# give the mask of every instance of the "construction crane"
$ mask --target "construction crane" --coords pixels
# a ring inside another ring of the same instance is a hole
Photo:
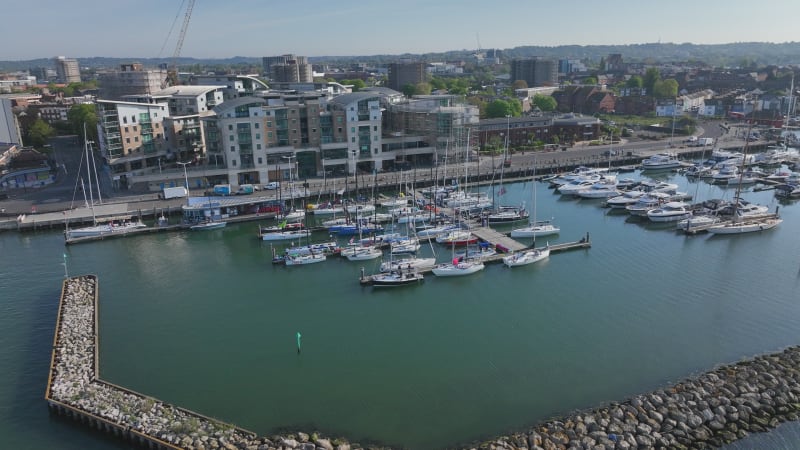
[[[171,63],[167,72],[167,79],[166,81],[167,85],[173,86],[178,84],[177,60],[180,55],[183,44],[188,27],[195,2],[195,0],[189,0],[182,25],[179,33],[176,46],[172,56]]]

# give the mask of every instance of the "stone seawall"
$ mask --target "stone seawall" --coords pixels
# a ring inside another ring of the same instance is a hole
[[[336,448],[329,440],[300,433],[290,436],[259,437],[251,432],[100,380],[97,376],[97,279],[93,276],[82,276],[64,280],[55,335],[50,374],[45,396],[53,412],[67,415],[102,430],[108,431],[152,448],[217,449],[235,449],[262,450],[286,448],[350,450],[350,445],[338,439]]]
[[[651,448],[692,449],[717,447],[743,437],[749,433],[765,431],[787,420],[797,420],[800,411],[800,347],[793,347],[783,351],[724,366],[668,387],[624,401],[550,420],[525,431],[467,445],[466,448],[507,449],[618,449]],[[343,450],[361,447],[341,439],[332,440],[303,433],[265,438],[245,430],[103,381],[98,378],[97,343],[97,279],[93,276],[82,276],[64,280],[55,335],[50,374],[45,396],[52,411],[73,417],[90,425],[153,448],[268,450],[272,449]]]

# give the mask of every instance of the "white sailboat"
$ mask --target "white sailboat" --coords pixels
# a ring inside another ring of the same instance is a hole
[[[511,231],[510,236],[513,238],[533,238],[558,234],[561,230],[548,221],[537,221],[536,215],[537,207],[537,190],[535,174],[535,166],[534,164],[532,181],[533,185],[532,189],[533,205],[533,210],[532,219],[526,227],[518,228]]]
[[[505,257],[503,259],[503,263],[508,267],[514,267],[528,265],[548,258],[550,254],[550,249],[549,244],[544,248],[535,248],[521,251]]]
[[[83,177],[79,176],[79,180],[83,191],[85,205],[92,212],[93,226],[70,229],[68,223],[66,223],[65,232],[65,238],[69,240],[74,238],[100,236],[111,234],[120,234],[147,227],[144,224],[138,221],[125,220],[119,223],[112,221],[105,223],[99,223],[95,215],[95,207],[92,189],[92,174],[94,174],[94,179],[97,184],[98,194],[98,200],[102,205],[102,200],[99,180],[87,137],[85,123],[84,126],[84,149],[87,169],[86,174],[88,179],[89,189],[89,195],[87,199],[86,186],[84,182]]]

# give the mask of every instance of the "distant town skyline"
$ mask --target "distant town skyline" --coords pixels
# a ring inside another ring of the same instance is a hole
[[[776,0],[768,3],[770,14],[757,14],[761,5],[741,0],[675,1],[659,5],[622,0],[610,0],[600,3],[579,1],[567,3],[510,0],[493,4],[484,1],[458,0],[383,2],[308,0],[302,3],[235,0],[228,2],[197,0],[180,56],[200,58],[257,57],[292,53],[311,57],[444,52],[453,50],[504,49],[522,46],[597,45],[622,45],[660,42],[667,43],[717,44],[743,42],[791,42],[799,40],[788,18],[800,16],[800,3],[793,0]],[[142,0],[134,3],[85,0],[78,2],[41,0],[36,2],[18,2],[8,12],[4,35],[14,43],[0,48],[0,60],[25,60],[63,55],[71,58],[94,57],[166,58],[173,55],[186,7],[186,0]]]

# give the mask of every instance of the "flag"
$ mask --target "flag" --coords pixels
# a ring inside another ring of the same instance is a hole
[[[503,195],[507,192],[505,188],[503,187],[501,187],[499,191],[499,195]]]

